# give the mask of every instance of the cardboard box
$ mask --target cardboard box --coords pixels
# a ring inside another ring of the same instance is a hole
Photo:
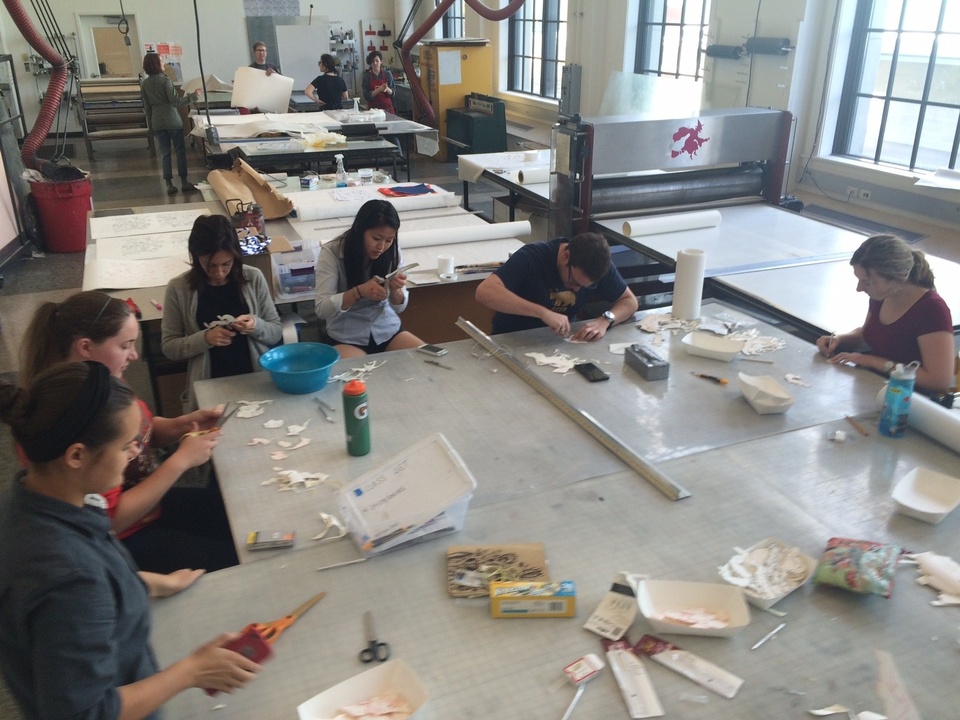
[[[576,613],[576,594],[574,582],[568,580],[553,582],[495,582],[490,584],[490,599],[491,617],[496,618],[545,618],[574,617]]]
[[[271,241],[267,248],[268,252],[255,255],[247,255],[243,256],[243,261],[245,265],[258,268],[264,276],[268,284],[272,296],[276,296],[278,291],[272,265],[272,256],[278,253],[289,252],[293,251],[293,248],[285,236],[279,235],[277,236],[271,236]]]

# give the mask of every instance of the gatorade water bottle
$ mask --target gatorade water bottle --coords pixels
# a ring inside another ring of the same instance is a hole
[[[367,394],[365,385],[362,381],[354,379],[348,382],[342,390],[344,412],[347,450],[350,455],[357,456],[362,456],[370,453],[370,435]]]
[[[898,363],[890,373],[888,385],[884,396],[878,429],[881,435],[893,438],[903,437],[906,428],[911,398],[915,383],[916,371],[920,365],[919,361],[914,361],[905,366]]]
[[[335,178],[335,183],[336,187],[347,187],[348,183],[348,177],[343,164],[343,154],[335,154],[336,165],[337,163]]]

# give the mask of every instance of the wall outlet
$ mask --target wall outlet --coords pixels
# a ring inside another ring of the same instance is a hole
[[[863,200],[869,201],[872,195],[872,191],[862,187],[859,191],[859,198]]]
[[[846,195],[848,200],[853,197],[857,197],[859,193],[859,189],[854,186],[847,186],[846,191]]]

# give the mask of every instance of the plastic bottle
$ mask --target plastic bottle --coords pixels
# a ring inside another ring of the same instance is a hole
[[[347,450],[350,455],[361,456],[368,454],[371,448],[367,395],[365,384],[360,380],[355,379],[348,382],[344,387],[342,392],[344,412]]]
[[[906,428],[911,398],[915,384],[916,372],[920,365],[919,361],[914,361],[905,366],[898,363],[890,373],[889,380],[883,401],[878,429],[881,435],[893,438],[903,437]]]
[[[359,102],[359,98],[354,96],[353,101],[353,112],[355,113],[359,113],[360,111]]]
[[[343,164],[343,154],[336,154],[335,159],[337,164],[336,171],[336,181],[335,183],[336,187],[347,187],[348,183],[348,177]]]

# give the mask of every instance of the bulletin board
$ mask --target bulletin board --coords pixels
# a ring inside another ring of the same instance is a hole
[[[318,61],[321,55],[330,52],[328,23],[326,18],[320,19],[315,17],[310,25],[275,25],[277,44],[277,59],[283,75],[294,78],[294,92],[302,92],[319,73]]]

